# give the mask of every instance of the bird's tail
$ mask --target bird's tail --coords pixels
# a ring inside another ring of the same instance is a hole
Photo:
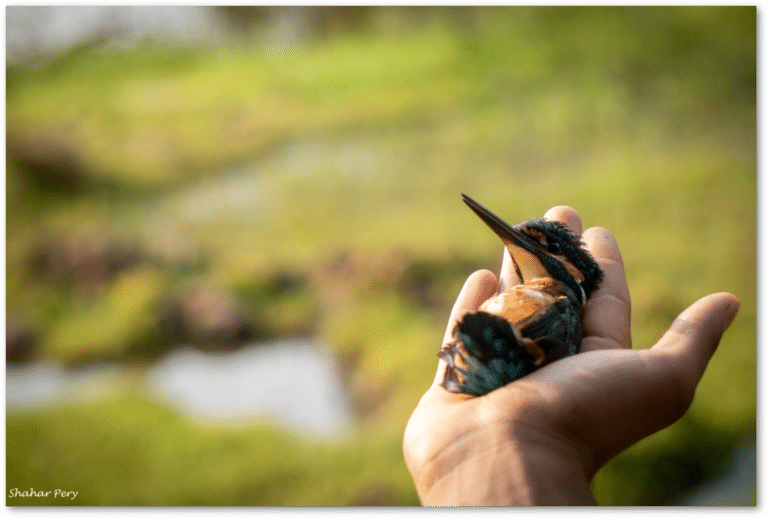
[[[479,312],[466,315],[456,327],[453,342],[439,352],[438,356],[449,364],[442,386],[452,392],[480,396],[522,377],[536,369],[534,359],[524,346],[532,340],[522,338],[504,318],[484,312]]]

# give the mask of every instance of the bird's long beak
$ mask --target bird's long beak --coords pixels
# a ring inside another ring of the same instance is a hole
[[[552,256],[540,244],[507,223],[467,195],[462,194],[463,201],[500,237],[504,243],[514,263],[520,282],[524,283],[537,278],[548,277],[549,274],[539,257],[542,254]]]

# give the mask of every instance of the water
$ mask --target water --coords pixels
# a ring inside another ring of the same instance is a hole
[[[51,361],[23,366],[8,366],[6,370],[6,406],[7,410],[43,408],[58,403],[82,404],[108,394],[114,387],[116,380],[122,376],[121,368],[98,366],[69,370]]]
[[[312,342],[300,340],[283,340],[260,344],[253,344],[233,352],[210,354],[188,346],[172,351],[144,373],[140,385],[147,396],[175,407],[196,421],[222,425],[239,425],[260,421],[269,421],[289,428],[305,435],[326,438],[342,437],[349,434],[354,423],[354,413],[340,377],[338,367],[333,358]],[[126,367],[104,366],[70,370],[52,363],[41,363],[22,367],[8,367],[6,374],[6,404],[8,410],[44,408],[57,403],[82,404],[110,393],[121,379],[131,376]]]
[[[191,348],[186,348],[173,352],[151,369],[148,378],[149,389],[155,397],[178,406],[197,419],[210,422],[235,424],[259,418],[278,422],[305,433],[323,436],[342,436],[349,430],[353,420],[353,414],[349,400],[340,382],[335,362],[310,342],[295,340],[286,340],[265,345],[248,347],[233,353],[210,355]]]
[[[7,61],[13,62],[25,59],[31,55],[56,54],[74,46],[101,36],[125,44],[138,42],[147,37],[162,38],[177,41],[192,41],[215,36],[212,30],[213,21],[209,10],[202,6],[190,6],[186,7],[168,6],[8,6],[6,10],[6,31]]]
[[[150,39],[167,44],[201,46],[220,46],[233,38],[233,28],[214,8],[207,6],[41,6],[30,6],[7,6],[6,11],[6,59],[8,63],[22,62],[34,56],[55,56],[84,43],[102,40],[115,48],[129,48]],[[312,28],[313,8],[285,7],[280,9],[269,9],[270,22],[259,27],[264,52],[276,54],[291,52],[295,44],[305,41]]]

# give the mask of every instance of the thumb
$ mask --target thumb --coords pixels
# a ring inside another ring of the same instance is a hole
[[[696,301],[679,315],[656,345],[651,348],[654,352],[670,354],[685,365],[685,371],[691,376],[690,380],[695,386],[703,374],[709,360],[715,352],[722,336],[737,314],[740,304],[737,298],[732,294],[723,292],[709,295]]]

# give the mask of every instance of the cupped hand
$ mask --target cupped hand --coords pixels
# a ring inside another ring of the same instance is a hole
[[[583,324],[584,337],[580,353],[557,361],[479,398],[452,393],[440,386],[447,365],[440,359],[433,383],[422,398],[407,424],[403,445],[406,463],[413,477],[423,505],[562,505],[595,504],[588,482],[600,467],[628,446],[678,420],[690,406],[697,385],[724,332],[738,311],[739,301],[730,293],[718,293],[702,298],[683,311],[660,340],[649,349],[632,350],[630,327],[630,299],[622,259],[616,242],[608,230],[595,226],[584,231],[577,211],[563,205],[549,210],[544,217],[564,222],[583,242],[605,273],[605,279],[584,307]],[[519,281],[506,249],[499,278],[485,269],[469,276],[452,310],[443,343],[451,339],[453,328],[465,313],[476,311],[483,301]]]

